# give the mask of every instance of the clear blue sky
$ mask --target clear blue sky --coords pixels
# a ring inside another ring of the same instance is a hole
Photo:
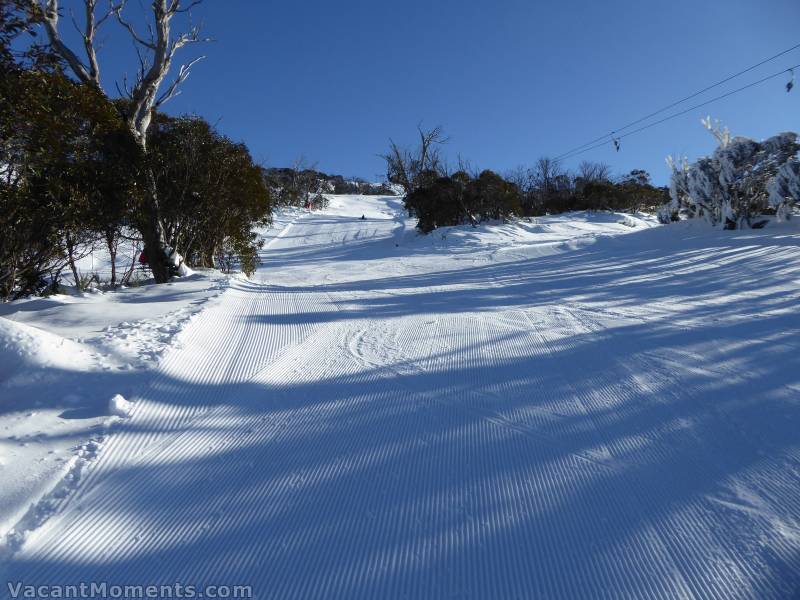
[[[451,138],[446,151],[453,158],[459,153],[479,168],[506,169],[535,161],[540,155],[557,155],[800,42],[800,0],[643,0],[475,1],[471,0],[337,1],[206,0],[192,12],[215,42],[187,49],[178,58],[207,54],[184,86],[182,94],[165,107],[169,113],[193,112],[206,117],[232,138],[246,142],[256,159],[273,166],[285,165],[301,153],[329,172],[375,179],[385,171],[377,154],[385,150],[389,138],[412,144],[417,123],[442,125]],[[800,80],[791,95],[785,92],[783,77],[624,140],[619,154],[610,145],[567,162],[569,167],[584,159],[609,162],[617,173],[645,167],[658,183],[666,181],[665,155],[674,153],[695,157],[712,151],[714,141],[698,122],[708,112],[738,134],[761,138],[787,129],[800,130]],[[134,70],[136,58],[122,31],[115,25],[106,31],[104,80],[109,91],[125,69]],[[710,93],[709,97],[800,62],[800,49]],[[128,10],[133,18],[142,5],[131,1]],[[67,9],[76,0],[61,0]]]

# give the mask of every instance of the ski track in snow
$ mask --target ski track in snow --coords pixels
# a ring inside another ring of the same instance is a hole
[[[219,301],[192,320],[165,355],[152,385],[136,399],[134,415],[105,440],[102,451],[65,501],[32,521],[32,530],[3,563],[6,579],[42,583],[104,581],[125,584],[249,584],[257,598],[789,598],[800,591],[800,463],[797,287],[772,288],[767,274],[779,264],[797,281],[796,233],[770,238],[763,233],[646,231],[533,258],[516,250],[446,254],[415,246],[393,200],[344,199],[323,214],[297,216],[268,241],[255,281],[234,281]]]

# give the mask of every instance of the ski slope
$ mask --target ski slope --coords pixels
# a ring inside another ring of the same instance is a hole
[[[758,231],[724,232],[689,223],[655,228],[649,220],[608,215],[566,215],[513,224],[439,230],[426,237],[417,235],[396,198],[335,197],[323,213],[290,213],[267,233],[262,267],[250,281],[232,281],[230,288],[193,318],[163,357],[152,383],[133,399],[133,413],[92,458],[76,484],[49,501],[49,517],[36,520],[0,558],[2,580],[55,584],[94,581],[134,584],[251,585],[256,598],[792,598],[800,589],[800,227],[785,224]]]

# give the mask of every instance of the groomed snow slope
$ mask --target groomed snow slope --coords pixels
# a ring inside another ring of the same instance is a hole
[[[163,286],[145,286],[114,291],[27,299],[0,305],[0,555],[9,547],[16,547],[28,529],[45,519],[79,483],[84,467],[94,459],[109,431],[117,425],[121,403],[110,403],[117,393],[127,397],[148,384],[160,356],[171,346],[180,330],[227,285],[227,278],[211,271],[205,276],[185,277]]]
[[[256,598],[788,598],[800,591],[800,277],[799,228],[779,225],[759,231],[723,232],[685,224],[657,228],[640,218],[630,228],[611,215],[572,215],[513,225],[451,229],[420,237],[401,213],[399,199],[334,198],[330,210],[315,215],[297,214],[269,237],[262,268],[252,282],[237,282],[185,328],[180,346],[167,352],[153,384],[135,400],[133,416],[106,443],[71,498],[3,560],[6,579],[36,583],[102,581],[126,584],[250,584]]]

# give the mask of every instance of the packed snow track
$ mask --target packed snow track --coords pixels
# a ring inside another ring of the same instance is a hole
[[[97,581],[120,584],[249,585],[255,598],[792,598],[800,592],[800,232],[793,226],[744,233],[619,223],[619,217],[598,215],[440,232],[417,237],[396,198],[335,198],[326,212],[292,215],[268,234],[261,267],[251,281],[237,281],[189,324],[161,361],[157,378],[135,400],[133,416],[112,434],[67,501],[0,560],[5,580],[47,585]]]

